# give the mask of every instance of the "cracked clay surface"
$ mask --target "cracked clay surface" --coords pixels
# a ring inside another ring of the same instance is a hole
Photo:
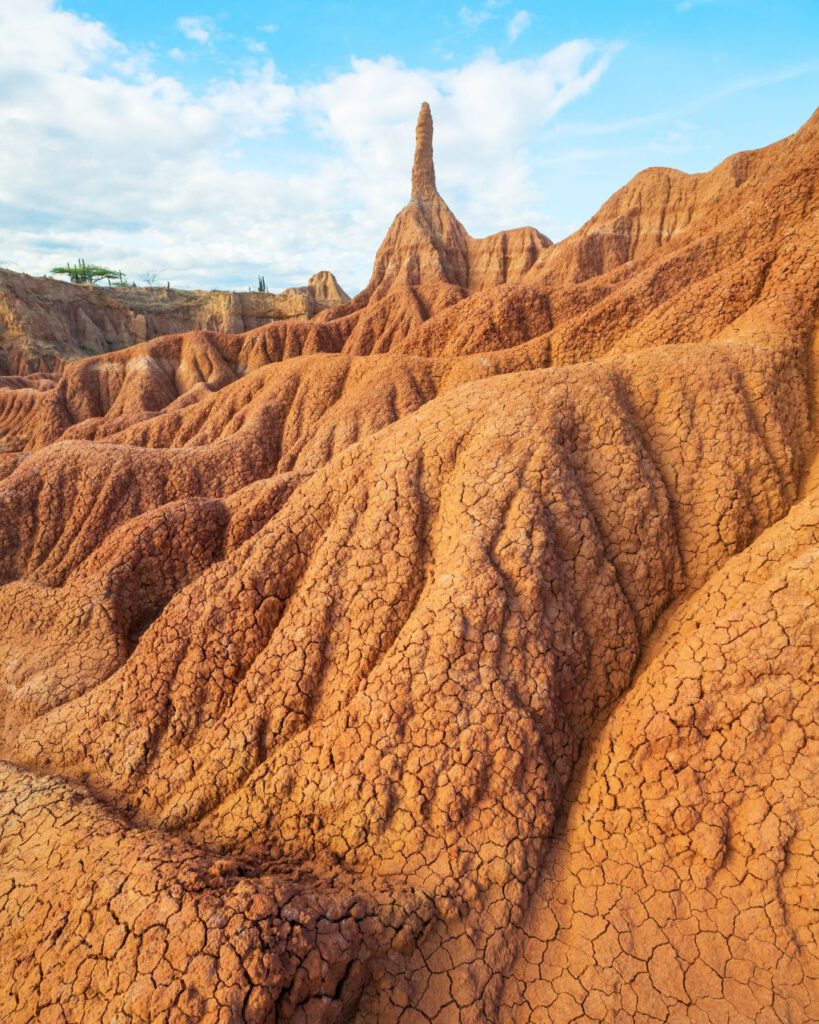
[[[429,108],[419,118],[412,198],[389,230],[364,293],[306,323],[276,323],[238,336],[194,331],[69,364],[58,374],[0,379],[0,1019],[9,1024],[184,1023],[564,1024],[583,1021],[784,1024],[819,1021],[818,799],[819,481],[816,477],[819,116],[790,138],[693,177],[655,168],[637,176],[575,235],[555,246],[531,228],[473,240],[436,192]]]

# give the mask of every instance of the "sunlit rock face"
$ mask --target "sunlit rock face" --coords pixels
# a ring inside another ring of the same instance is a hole
[[[693,177],[657,168],[639,174],[573,236],[554,246],[531,227],[473,240],[436,192],[429,107],[420,110],[410,201],[389,229],[365,292],[308,320],[271,323],[245,333],[177,333],[39,374],[5,378],[0,396],[0,1018],[9,1022],[402,1022],[797,1022],[816,1018],[817,801],[819,477],[816,473],[819,117],[786,140]]]
[[[0,268],[0,376],[59,373],[67,361],[117,350],[163,335],[198,330],[239,333],[278,320],[309,320],[320,312],[348,302],[349,297],[328,270],[313,275],[306,286],[289,288],[279,293],[181,290],[168,287],[112,287],[71,284],[48,277],[38,278]]]

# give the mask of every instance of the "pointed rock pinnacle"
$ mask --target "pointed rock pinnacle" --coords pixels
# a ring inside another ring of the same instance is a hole
[[[425,101],[421,106],[416,129],[416,146],[412,172],[412,187],[411,200],[420,201],[432,199],[437,194],[433,156],[432,140],[433,132],[433,123],[429,104]]]

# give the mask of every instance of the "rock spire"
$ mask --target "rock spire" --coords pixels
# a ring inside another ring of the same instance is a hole
[[[422,201],[431,199],[437,195],[434,166],[432,141],[433,133],[433,123],[430,108],[428,102],[423,102],[419,113],[416,130],[416,146],[412,172],[412,187],[411,200],[416,201]]]

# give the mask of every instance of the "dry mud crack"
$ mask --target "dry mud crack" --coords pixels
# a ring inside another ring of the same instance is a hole
[[[11,1024],[89,1022],[435,1022],[798,1022],[819,1020],[817,795],[819,504],[815,475],[815,327],[819,305],[817,116],[792,137],[694,177],[652,168],[623,188],[578,233],[555,246],[531,227],[473,240],[436,192],[429,109],[421,114],[411,200],[387,233],[365,292],[307,322],[275,323],[240,335],[190,332],[69,364],[60,373],[0,379],[0,1017]]]

